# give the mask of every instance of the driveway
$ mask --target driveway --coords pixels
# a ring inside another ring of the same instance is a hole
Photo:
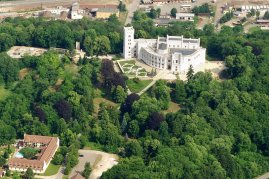
[[[70,177],[74,176],[77,172],[81,172],[84,170],[84,166],[86,162],[90,162],[92,169],[91,176],[90,174],[90,179],[99,179],[103,172],[104,172],[111,168],[118,163],[117,160],[118,158],[119,157],[114,154],[111,154],[99,151],[91,150],[79,150],[79,155],[82,157],[79,157],[79,162],[72,170],[71,174],[69,175]]]

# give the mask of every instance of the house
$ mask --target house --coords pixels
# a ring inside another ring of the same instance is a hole
[[[106,19],[110,17],[110,16],[114,14],[118,17],[119,17],[119,10],[114,8],[98,8],[97,12],[96,10],[96,16],[94,17],[101,19]]]
[[[69,179],[86,179],[79,173],[76,174]]]
[[[134,39],[134,27],[124,27],[124,35],[123,54],[125,59],[132,58],[136,58],[143,61],[148,65],[154,68],[170,70],[172,72],[182,74],[186,74],[190,66],[193,66],[194,70],[198,69],[200,66],[205,64],[206,50],[200,46],[200,39],[183,38],[183,36],[175,36],[159,37],[156,39]]]
[[[71,19],[75,19],[73,20],[78,19],[82,19],[83,17],[82,12],[83,14],[83,10],[80,10],[79,7],[79,3],[73,3],[71,9]]]
[[[59,146],[59,142],[60,142],[58,137],[43,136],[35,135],[30,135],[26,134],[24,135],[23,146],[26,147],[31,147],[40,149],[41,152],[39,154],[36,159],[16,158],[16,154],[15,157],[10,159],[8,163],[9,167],[10,170],[14,171],[18,171],[25,172],[28,168],[32,168],[35,173],[44,173],[47,168],[49,165],[53,157]]]
[[[195,14],[191,13],[176,13],[176,19],[178,19],[182,21],[194,21]]]

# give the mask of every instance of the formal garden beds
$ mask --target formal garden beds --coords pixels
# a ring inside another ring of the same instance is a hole
[[[123,61],[118,61],[118,63],[123,73],[127,75],[127,76],[131,78],[138,77],[147,77],[148,75],[147,71],[143,68],[139,66],[137,66],[135,60],[125,60]]]

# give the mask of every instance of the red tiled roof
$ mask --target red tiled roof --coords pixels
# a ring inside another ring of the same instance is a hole
[[[40,170],[42,170],[44,165],[44,161],[46,163],[48,163],[53,156],[56,151],[58,146],[57,144],[58,138],[56,137],[43,136],[33,135],[27,135],[27,133],[24,137],[24,142],[31,143],[41,143],[47,145],[47,146],[43,148],[37,160],[31,160],[23,158],[22,159],[18,158],[14,158],[10,159],[9,164],[10,167],[13,168],[21,168],[26,169],[30,167],[33,169]]]
[[[81,174],[77,173],[77,174],[71,177],[70,179],[85,179]]]

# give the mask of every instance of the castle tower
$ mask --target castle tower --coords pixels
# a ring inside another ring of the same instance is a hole
[[[125,59],[131,58],[134,57],[134,28],[132,27],[124,27],[124,36],[123,51],[123,55]]]

